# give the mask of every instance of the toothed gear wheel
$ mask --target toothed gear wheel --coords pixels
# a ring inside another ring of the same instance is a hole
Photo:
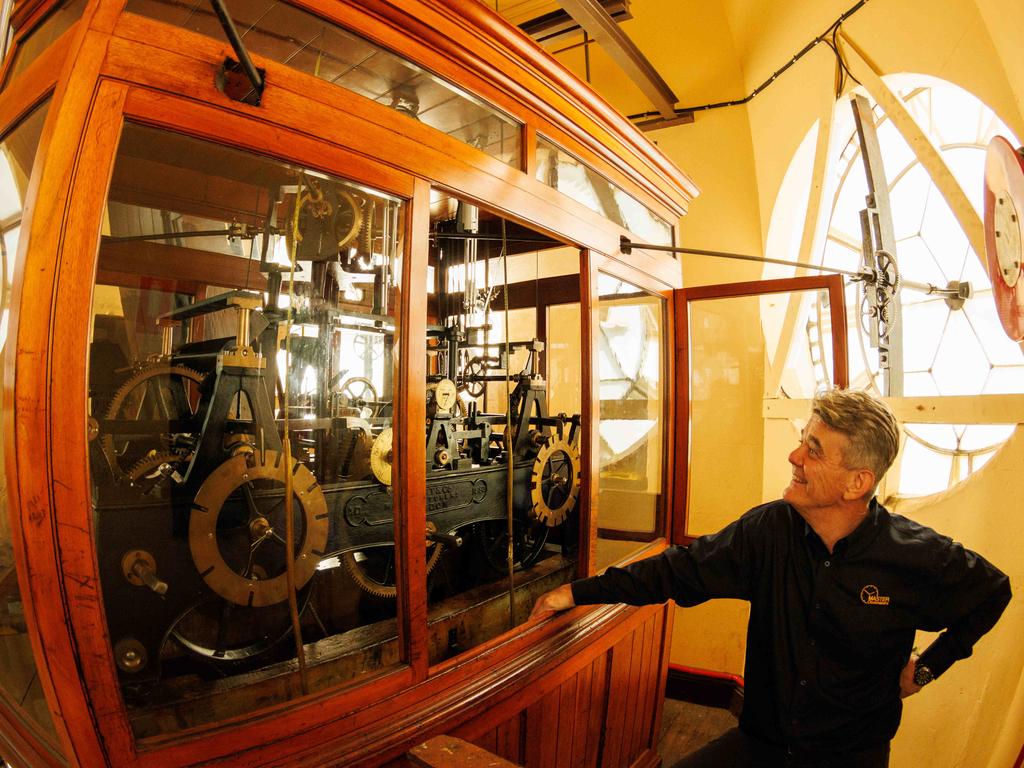
[[[197,388],[206,376],[192,368],[161,362],[145,365],[122,384],[113,396],[104,415],[105,420],[143,419],[147,418],[170,421],[193,415],[192,403],[189,397],[189,381]],[[166,436],[157,434],[141,439],[118,439],[112,434],[104,434],[100,436],[101,449],[113,476],[119,482],[131,482],[131,472],[134,463],[145,459],[152,451],[164,452],[168,449]]]
[[[484,393],[486,386],[486,381],[483,377],[487,375],[487,366],[485,362],[479,358],[473,358],[467,364],[463,372],[461,383],[461,389],[469,394],[470,397],[474,399],[481,397]]]
[[[370,465],[374,476],[382,484],[388,486],[392,485],[393,451],[393,435],[392,428],[387,427],[377,436],[372,445],[370,457]]]
[[[363,415],[374,415],[380,397],[373,383],[370,379],[363,377],[353,377],[346,380],[339,389],[340,394],[344,397],[349,405],[358,408],[361,412],[365,409],[368,413]]]
[[[388,546],[344,553],[340,559],[349,575],[363,591],[383,599],[395,599],[397,595],[397,588],[395,584],[395,560],[394,547]],[[444,548],[443,544],[428,544],[426,551],[426,574],[431,573],[440,561]]]
[[[128,473],[132,485],[143,489],[144,493],[149,493],[163,481],[169,479],[174,479],[173,473],[179,473],[186,469],[194,454],[188,452],[165,451],[154,452],[136,462],[131,468]]]
[[[534,462],[531,480],[532,517],[551,527],[559,526],[574,507],[579,494],[581,483],[581,464],[578,451],[568,440],[557,434],[552,434],[542,444]]]

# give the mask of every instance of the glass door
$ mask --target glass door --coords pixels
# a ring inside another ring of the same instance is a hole
[[[771,451],[771,446],[790,443],[786,431],[793,428],[768,417],[787,400],[808,398],[815,393],[799,391],[800,372],[812,366],[823,371],[830,386],[847,386],[846,319],[842,278],[836,275],[704,286],[675,292],[676,339],[676,434],[674,542],[684,543],[699,535],[716,532],[750,508],[778,496],[777,469],[786,473],[785,452]]]

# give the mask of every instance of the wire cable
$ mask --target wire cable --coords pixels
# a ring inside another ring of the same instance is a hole
[[[676,116],[691,114],[695,112],[742,105],[747,103],[767,88],[779,77],[804,56],[819,44],[824,42],[834,52],[840,72],[840,77],[837,83],[837,96],[841,93],[840,86],[845,86],[845,78],[849,77],[859,83],[850,71],[839,49],[837,37],[841,24],[866,4],[869,0],[860,0],[837,18],[824,32],[811,40],[786,63],[745,97],[737,99],[675,109]],[[645,120],[662,116],[659,111],[648,111],[627,116],[631,120]]]
[[[515,568],[514,525],[514,447],[511,399],[509,395],[511,388],[510,370],[511,364],[510,325],[510,315],[508,293],[508,255],[506,237],[506,223],[503,217],[501,223],[502,238],[501,253],[503,272],[503,307],[505,350],[505,392],[506,420],[504,438],[507,466],[506,489],[506,507],[507,541],[506,558],[508,581],[509,609],[509,629],[517,626],[516,617],[514,572]]]
[[[298,676],[302,693],[306,695],[309,691],[301,626],[298,610],[297,587],[295,576],[295,526],[293,517],[294,501],[293,496],[291,438],[289,376],[286,370],[283,386],[283,451],[285,470],[285,512],[286,520],[285,531],[286,579],[288,598],[288,606],[296,654]],[[295,294],[294,290],[298,240],[299,217],[302,206],[302,190],[305,173],[300,176],[296,198],[295,209],[291,224],[292,243],[290,251],[289,298],[285,324],[285,357],[287,366],[292,365],[291,347]]]

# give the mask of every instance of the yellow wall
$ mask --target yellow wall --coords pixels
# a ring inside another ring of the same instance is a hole
[[[976,645],[973,657],[954,666],[923,693],[905,701],[903,727],[893,746],[893,767],[920,765],[924,756],[935,756],[929,765],[1011,767],[1024,737],[1024,726],[1018,701],[1016,718],[1008,717],[1014,698],[1020,698],[1021,671],[1024,660],[1024,560],[1020,555],[1024,537],[1015,518],[1020,505],[1010,501],[1024,493],[1024,430],[1018,429],[1008,442],[985,467],[945,494],[889,506],[892,510],[954,537],[968,548],[975,549],[1010,575],[1015,597],[996,628]],[[921,632],[917,644],[925,648],[934,637]]]
[[[1024,741],[1024,642],[1024,559],[1016,499],[1024,490],[1024,435],[1020,429],[986,468],[947,494],[904,505],[900,511],[979,550],[1011,575],[1016,597],[998,626],[979,643],[972,658],[960,663],[925,692],[907,701],[903,726],[894,744],[892,767],[1009,768]],[[826,46],[819,46],[746,106],[697,113],[696,123],[653,132],[650,137],[693,178],[702,190],[680,230],[683,246],[762,254],[775,199],[792,155],[817,118],[822,93],[832,89],[834,58]],[[686,106],[743,97],[852,5],[851,0],[725,0],[712,4],[688,0],[647,0],[632,7],[637,18],[623,25],[627,33],[643,41],[643,49]],[[984,100],[1020,137],[1024,134],[1024,4],[1016,0],[870,0],[843,27],[885,74],[907,72],[936,76],[959,85]],[[733,673],[742,672],[744,608],[733,601],[722,601],[677,613],[672,662]],[[764,493],[778,495],[789,469],[784,459],[793,439],[793,429],[780,421],[764,425],[755,417],[747,426],[751,435],[763,436]],[[591,83],[625,113],[645,111],[652,107],[597,50],[591,57]],[[686,256],[682,261],[686,286],[757,278],[761,271],[745,263]],[[734,461],[700,461],[702,483],[728,485],[737,465]],[[744,510],[749,492],[744,488],[733,509],[722,499],[720,517],[736,516]],[[580,55],[564,60],[583,75]]]

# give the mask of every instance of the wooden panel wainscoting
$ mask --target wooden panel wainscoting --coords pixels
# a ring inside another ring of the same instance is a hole
[[[454,734],[524,768],[652,768],[661,762],[656,750],[671,625],[670,607],[660,605],[637,609],[623,622],[629,629],[608,642],[591,645],[583,667],[565,673],[564,665],[551,672],[549,677],[565,676],[553,686],[531,686],[520,693],[519,710],[495,723],[486,711],[455,729]],[[540,688],[546,691],[531,697],[530,692]]]

